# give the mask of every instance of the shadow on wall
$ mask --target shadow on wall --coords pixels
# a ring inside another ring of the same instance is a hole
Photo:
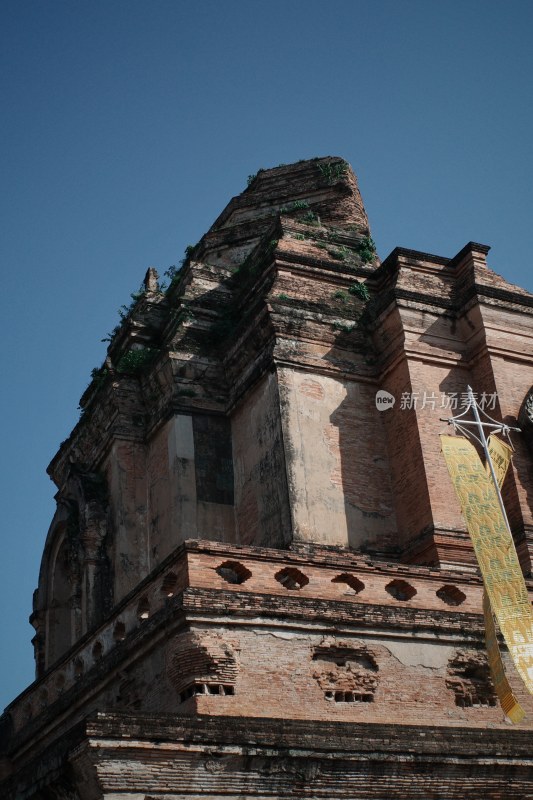
[[[337,430],[338,451],[337,456],[338,467],[331,472],[330,479],[342,493],[347,524],[348,546],[353,549],[365,552],[380,551],[393,555],[398,553],[397,525],[393,504],[389,456],[387,450],[382,413],[377,410],[375,403],[375,385],[343,380],[346,397],[330,416],[331,423]]]

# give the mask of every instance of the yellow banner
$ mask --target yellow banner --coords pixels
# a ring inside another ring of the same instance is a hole
[[[529,692],[533,694],[533,616],[523,576],[512,537],[503,517],[495,488],[474,446],[465,437],[443,436],[441,440],[443,452],[453,484],[464,514],[490,603],[514,663]],[[491,445],[495,454],[495,468],[499,484],[507,470],[505,444],[491,436]]]
[[[499,488],[502,487],[512,455],[511,447],[494,435],[490,435],[487,443],[489,452],[494,468]],[[488,478],[491,479],[491,475],[489,465],[485,464],[485,470]]]
[[[498,643],[497,634],[489,598],[487,593],[484,589],[483,598],[483,607],[485,626],[485,638],[489,665],[495,688],[499,701],[504,712],[513,723],[518,723],[525,717],[525,713],[515,696],[507,678]],[[495,436],[490,436],[488,440],[488,448],[499,488],[502,487],[511,460],[512,452],[510,447]],[[489,466],[486,462],[485,469],[488,478],[492,480]]]
[[[503,711],[513,723],[518,723],[525,717],[525,713],[514,694],[506,676],[500,650],[490,602],[486,590],[483,594],[483,608],[485,624],[485,636],[489,666],[498,698]]]

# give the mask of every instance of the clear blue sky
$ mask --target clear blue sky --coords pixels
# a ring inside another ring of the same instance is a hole
[[[45,473],[46,466],[78,418],[77,405],[93,367],[105,358],[103,338],[118,322],[117,310],[138,286],[149,264],[163,270],[179,261],[187,244],[196,242],[233,195],[245,188],[247,175],[261,168],[327,154],[345,157],[356,170],[380,256],[398,245],[452,257],[469,239],[492,245],[488,263],[507,279],[533,291],[530,248],[533,206],[532,3],[527,0],[327,0],[34,0],[5,0],[0,4],[2,273],[1,316],[4,328],[1,393],[3,522],[0,588],[3,609],[0,708],[33,680],[32,631],[27,622],[44,539],[53,513],[53,487]]]

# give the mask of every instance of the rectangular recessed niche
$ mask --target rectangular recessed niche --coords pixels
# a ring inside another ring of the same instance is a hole
[[[180,702],[183,702],[193,696],[204,695],[221,695],[232,696],[235,694],[234,687],[235,686],[215,683],[193,683],[180,693]]]
[[[325,691],[325,699],[329,700],[333,700],[337,703],[358,703],[362,702],[365,703],[374,702],[374,695],[371,693],[364,693],[349,691]]]

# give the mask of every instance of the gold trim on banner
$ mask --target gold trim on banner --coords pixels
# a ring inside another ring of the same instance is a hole
[[[474,446],[466,438],[441,435],[442,449],[448,468],[472,541],[489,601],[514,663],[529,692],[533,694],[533,615],[513,539],[502,513],[495,488]],[[496,475],[499,484],[505,474],[508,449],[506,444],[491,436],[491,446],[494,454]]]

